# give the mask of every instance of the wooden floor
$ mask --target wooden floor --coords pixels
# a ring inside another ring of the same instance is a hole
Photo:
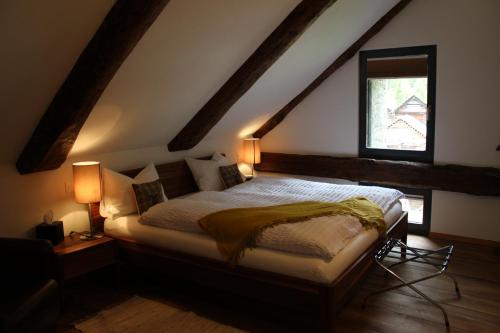
[[[366,309],[361,309],[362,298],[370,292],[396,283],[394,279],[386,279],[380,269],[374,269],[341,314],[337,328],[338,332],[453,332],[500,332],[500,257],[493,256],[493,249],[489,247],[455,243],[455,251],[448,271],[457,278],[461,292],[461,299],[457,298],[452,281],[443,276],[418,283],[417,287],[444,306],[448,313],[451,326],[447,331],[441,312],[408,288],[400,288],[371,298]],[[161,278],[157,279],[153,282],[132,277],[118,290],[89,280],[77,281],[69,287],[65,313],[60,321],[59,332],[77,332],[70,324],[88,317],[105,308],[121,302],[134,295],[159,299],[200,314],[219,322],[251,332],[288,332],[296,330],[294,326],[270,315],[266,316],[250,310],[253,306],[241,308],[211,295],[206,296],[190,284],[175,283],[170,285]],[[415,278],[428,273],[431,267],[414,264],[401,265],[397,272],[406,278]],[[425,248],[434,248],[446,245],[446,242],[415,236],[410,236],[408,245]],[[164,286],[158,289],[158,285]]]
[[[461,298],[457,299],[452,280],[443,276],[421,282],[415,286],[440,303],[448,313],[451,326],[449,332],[500,332],[500,257],[493,256],[493,249],[489,247],[456,243],[452,259],[448,271],[454,275],[458,281],[461,292]],[[361,310],[361,303],[364,296],[370,292],[395,283],[392,279],[386,280],[381,270],[374,270],[360,289],[353,300],[344,310],[340,316],[339,332],[446,332],[442,313],[408,288],[402,288],[375,296],[368,302],[368,306],[365,310]],[[426,273],[431,267],[415,264],[402,265],[398,271],[403,277],[410,279]],[[448,244],[445,242],[412,235],[409,239],[409,245],[424,248],[435,248]]]

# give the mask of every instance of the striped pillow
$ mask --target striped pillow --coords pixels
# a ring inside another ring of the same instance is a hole
[[[231,164],[233,165],[219,167],[219,172],[224,185],[226,189],[242,183],[243,183],[243,178],[242,180],[241,174],[237,166],[237,164]]]

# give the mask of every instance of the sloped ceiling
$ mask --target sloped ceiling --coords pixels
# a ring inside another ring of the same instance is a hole
[[[1,112],[0,131],[0,164],[14,164],[41,117],[80,54],[97,29],[114,2],[113,0],[94,0],[78,1],[56,0],[41,1],[37,0],[24,0],[20,1],[0,1],[0,39],[2,43],[0,50],[0,108]]]
[[[81,131],[71,154],[77,156],[156,146],[165,146],[297,4],[300,0],[240,0],[172,0],[124,63],[107,88]],[[74,62],[112,5],[113,1],[96,0],[80,2],[52,0],[47,3],[33,0],[14,5],[3,2],[0,8],[0,33],[7,47],[2,48],[2,59],[0,66],[3,74],[0,83],[3,120],[0,124],[2,140],[11,144],[0,147],[2,163],[13,163]],[[318,19],[304,34],[231,109],[209,134],[205,140],[211,142],[233,140],[251,133],[306,86],[358,37],[395,4],[398,0],[339,0]]]
[[[129,56],[108,86],[82,130],[72,152],[74,154],[102,152],[100,150],[115,151],[161,145],[165,146],[259,45],[300,1],[276,1],[260,0],[242,1],[220,0],[203,1],[197,0],[172,0]]]

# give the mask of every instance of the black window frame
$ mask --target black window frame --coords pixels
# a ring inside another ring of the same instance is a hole
[[[425,236],[428,236],[430,232],[431,219],[432,209],[432,190],[427,189],[407,188],[409,187],[394,186],[385,184],[381,184],[369,182],[360,182],[359,185],[370,186],[376,186],[388,188],[396,189],[400,191],[409,196],[415,195],[422,196],[424,201],[423,220],[423,224],[408,223],[408,233]]]
[[[437,45],[426,45],[422,46],[395,48],[383,49],[360,51],[359,56],[359,156],[369,158],[423,162],[432,163],[434,159],[435,126],[436,100],[436,69]],[[426,150],[422,151],[370,148],[367,147],[367,128],[368,102],[369,94],[368,89],[367,67],[368,59],[373,58],[385,58],[411,56],[417,56],[419,55],[427,55],[428,70],[427,95],[428,114],[427,119]]]

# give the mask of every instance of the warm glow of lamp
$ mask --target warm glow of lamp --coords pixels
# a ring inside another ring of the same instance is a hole
[[[257,138],[248,138],[243,140],[243,162],[246,163],[252,164],[252,175],[253,177],[254,170],[253,165],[261,163],[261,157],[260,140]]]
[[[102,196],[101,177],[101,172],[100,163],[92,161],[93,162],[79,162],[73,164],[73,179],[75,202],[88,204],[89,214],[90,230],[89,234],[81,237],[83,239],[95,239],[96,237],[93,231],[93,221],[91,211],[91,204],[101,201]]]
[[[73,164],[73,179],[75,199],[77,203],[95,203],[101,201],[101,171],[99,162],[81,162]]]
[[[247,138],[249,139],[244,139],[243,144],[244,145],[243,150],[243,162],[246,163],[254,164],[258,164],[261,162],[261,158],[260,141],[258,138]]]

